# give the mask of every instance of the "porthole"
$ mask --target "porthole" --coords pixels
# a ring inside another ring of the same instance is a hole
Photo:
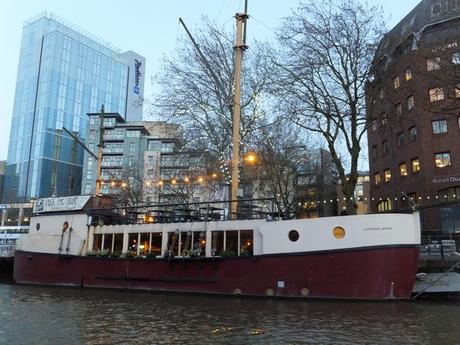
[[[343,239],[345,236],[345,231],[343,227],[338,226],[333,229],[333,236],[337,239]]]
[[[65,231],[69,228],[69,224],[66,220],[63,224],[63,230]]]
[[[37,223],[36,226],[36,230],[39,231],[40,229],[40,223]]]
[[[290,240],[290,241],[295,242],[299,239],[299,232],[295,230],[291,230],[288,234],[288,236]]]

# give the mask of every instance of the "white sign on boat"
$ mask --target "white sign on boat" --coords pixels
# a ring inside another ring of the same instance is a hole
[[[89,200],[91,196],[70,196],[66,197],[50,198],[37,199],[34,203],[33,212],[36,213],[52,212],[65,211],[70,211],[79,210],[83,209],[86,204]]]

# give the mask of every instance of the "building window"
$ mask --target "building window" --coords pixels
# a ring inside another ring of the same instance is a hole
[[[387,142],[386,140],[382,142],[382,148],[383,154],[387,154],[388,152],[388,140]]]
[[[379,212],[391,211],[393,209],[392,204],[392,203],[391,199],[386,199],[388,200],[383,200],[378,203],[377,208]]]
[[[414,99],[414,97],[413,96],[409,96],[407,99],[407,106],[408,110],[410,110],[414,109],[415,104]]]
[[[417,158],[415,158],[411,160],[412,172],[412,173],[416,173],[420,171],[421,169],[421,165],[420,167],[419,159]]]
[[[432,121],[432,128],[433,134],[438,134],[447,133],[447,121],[445,120],[439,120],[435,121]]]
[[[136,143],[132,142],[129,144],[129,151],[130,153],[134,153],[136,148]]]
[[[402,113],[402,105],[399,103],[395,105],[395,111],[397,115],[401,115]]]
[[[415,141],[417,138],[417,129],[414,125],[413,127],[409,128],[409,140],[411,141]]]
[[[406,163],[401,163],[400,165],[399,163],[399,168],[400,176],[407,176],[408,174],[407,170],[407,166]]]
[[[89,133],[89,140],[94,140],[96,135],[96,131],[94,130],[90,130]]]
[[[410,68],[407,68],[405,71],[405,80],[407,81],[412,79],[412,72]]]
[[[391,179],[391,173],[390,169],[386,169],[385,171],[384,169],[384,178],[385,182],[389,182]]]
[[[427,71],[439,70],[441,67],[441,58],[439,57],[433,57],[435,58],[427,59]]]
[[[460,130],[460,117],[458,117],[458,127]]]
[[[399,132],[397,136],[398,140],[398,146],[402,147],[403,145],[404,147],[405,141],[405,137],[403,132],[400,133]]]
[[[435,166],[439,168],[442,168],[451,166],[451,163],[450,152],[443,152],[441,153],[436,153],[435,156]]]
[[[443,88],[431,88],[433,89],[429,89],[429,94],[430,102],[440,101],[444,100],[444,92]]]
[[[379,98],[382,99],[385,97],[385,89],[383,88],[382,87],[379,91]]]
[[[134,166],[135,164],[135,158],[134,156],[130,156],[128,162],[129,166]]]
[[[400,86],[400,80],[399,75],[397,78],[396,76],[393,80],[393,85],[394,89],[398,89]]]
[[[436,3],[431,6],[431,15],[434,16],[439,15],[441,12],[441,3]]]
[[[90,125],[99,125],[99,117],[97,116],[90,116]]]
[[[455,52],[452,56],[452,63],[455,65],[459,65],[460,63],[460,54],[458,51],[456,54]]]
[[[373,145],[372,148],[372,156],[373,158],[377,158],[378,153],[378,149],[377,145]]]
[[[128,130],[126,133],[126,137],[140,137],[140,133],[141,134],[139,130]]]
[[[376,131],[378,126],[377,120],[373,120],[372,122],[372,126],[370,127],[372,127],[372,131]]]
[[[381,177],[380,173],[376,173],[374,176],[375,185],[379,185],[381,181]]]
[[[446,189],[445,189],[438,192],[438,195],[441,200],[444,201],[450,202],[460,200],[460,187],[451,187]]]

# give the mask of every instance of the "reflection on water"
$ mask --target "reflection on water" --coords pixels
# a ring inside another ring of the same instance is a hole
[[[460,302],[377,303],[316,301],[297,301],[166,295],[122,291],[33,287],[28,286],[0,285],[0,344],[89,344],[320,344],[460,344]]]

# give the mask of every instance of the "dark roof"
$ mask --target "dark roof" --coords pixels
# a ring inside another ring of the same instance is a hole
[[[411,36],[413,36],[431,25],[456,18],[460,16],[460,2],[456,1],[432,0],[423,0],[392,29],[386,34],[384,36],[380,42],[375,58],[377,60],[378,60],[388,53],[388,55],[404,41]]]

